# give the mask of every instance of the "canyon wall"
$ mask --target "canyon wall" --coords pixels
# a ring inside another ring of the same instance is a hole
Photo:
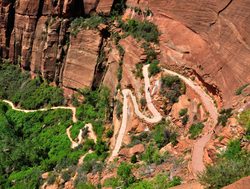
[[[250,0],[210,0],[206,1],[192,0],[193,1],[175,0],[127,0],[127,7],[138,7],[151,10],[154,15],[149,19],[157,25],[161,33],[159,42],[160,50],[161,64],[172,68],[183,67],[190,68],[201,80],[211,93],[220,95],[226,106],[231,106],[233,97],[236,89],[245,84],[250,82],[250,8]],[[35,1],[25,0],[1,0],[0,5],[0,56],[4,58],[9,58],[14,62],[20,64],[23,69],[30,70],[32,75],[40,74],[47,79],[51,81],[55,81],[58,85],[74,89],[76,88],[91,87],[95,76],[99,49],[103,39],[99,31],[94,31],[88,30],[79,32],[76,38],[70,36],[68,29],[72,18],[87,15],[96,12],[108,15],[114,2],[113,0],[39,0]]]

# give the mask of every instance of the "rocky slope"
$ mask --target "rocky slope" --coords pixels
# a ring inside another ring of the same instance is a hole
[[[108,136],[99,137],[109,144],[109,156],[118,141],[118,145],[111,162],[107,161],[99,176],[92,172],[85,175],[90,183],[102,185],[107,178],[116,176],[117,168],[122,161],[131,162],[133,157],[138,167],[133,174],[137,178],[151,178],[162,172],[168,172],[171,179],[177,176],[181,177],[184,183],[192,183],[196,178],[193,170],[197,164],[196,171],[205,170],[205,165],[215,162],[218,154],[225,150],[229,142],[233,139],[244,141],[243,147],[249,148],[249,140],[245,139],[246,131],[237,121],[238,113],[249,108],[250,90],[250,85],[241,89],[238,95],[235,94],[236,90],[250,82],[250,26],[249,22],[250,14],[250,0],[193,1],[175,0],[127,0],[125,12],[114,19],[114,15],[110,15],[112,11],[117,11],[117,5],[122,1],[114,0],[1,0],[0,5],[0,57],[4,59],[10,59],[12,63],[19,64],[22,69],[29,71],[32,77],[39,75],[51,83],[64,89],[65,96],[69,99],[80,89],[87,88],[95,89],[103,84],[111,89],[111,96],[112,102],[110,115],[105,115],[104,133]],[[136,21],[142,21],[146,20],[152,22],[159,30],[159,43],[152,42],[148,43],[125,30],[120,22],[124,23],[131,19],[135,19],[131,26],[136,27]],[[152,141],[160,137],[171,138],[173,133],[174,140],[157,146],[156,152],[152,151],[154,158],[159,159],[160,164],[151,162],[146,167],[145,160],[142,154],[146,154]],[[219,109],[231,107],[237,109],[225,119],[231,117],[224,127],[220,124],[216,124]],[[178,77],[181,81],[174,83],[174,89],[168,88],[164,92],[161,78],[172,73]],[[157,73],[150,78],[146,77],[149,65],[144,70],[143,63],[152,63],[159,60],[160,67]],[[194,137],[190,137],[190,128],[195,124],[203,128]],[[176,90],[180,93],[176,101],[171,102],[166,96]],[[157,112],[158,117],[156,121],[150,121],[144,118],[150,117],[152,112]],[[179,188],[202,187],[196,181],[193,185],[184,185]],[[85,25],[88,18],[98,19]],[[57,187],[62,186],[67,188],[64,182],[60,182]],[[105,19],[104,23],[99,23],[98,18]],[[98,111],[94,108],[93,112],[87,111],[86,115]],[[109,138],[107,130],[113,132]],[[209,101],[204,100],[204,95]]]

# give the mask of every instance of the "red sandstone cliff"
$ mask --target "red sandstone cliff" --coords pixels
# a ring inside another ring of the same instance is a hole
[[[177,67],[185,67],[192,68],[194,74],[198,75],[204,84],[212,93],[220,95],[224,101],[224,105],[231,106],[235,90],[244,84],[250,82],[250,38],[249,34],[250,30],[250,0],[215,0],[203,1],[195,0],[191,1],[177,0],[172,0],[168,1],[162,0],[127,0],[127,5],[132,7],[138,6],[144,9],[150,9],[154,15],[150,18],[158,27],[161,33],[159,46],[161,51],[160,55],[162,65],[169,66],[174,69]],[[99,49],[100,35],[95,31],[86,33],[84,30],[77,37],[78,41],[69,37],[68,29],[71,17],[82,16],[85,14],[91,14],[96,11],[107,15],[110,11],[114,0],[83,0],[79,1],[75,0],[60,0],[56,1],[44,0],[37,1],[21,0],[16,1],[10,0],[1,0],[0,5],[0,55],[5,58],[9,58],[18,63],[25,69],[31,70],[32,74],[41,73],[45,78],[71,88],[79,88],[92,85],[98,53],[95,51]],[[90,53],[85,53],[89,47],[93,48]],[[78,62],[85,58],[88,62]],[[93,39],[86,41],[85,37]],[[91,42],[91,47],[87,44]],[[84,79],[88,77],[88,81]]]

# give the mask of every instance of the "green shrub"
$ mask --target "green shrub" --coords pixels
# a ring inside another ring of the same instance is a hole
[[[137,162],[137,158],[135,154],[131,157],[131,158],[130,162],[134,164],[135,163]]]
[[[189,130],[191,140],[192,139],[196,139],[198,136],[202,131],[204,127],[204,124],[200,122],[196,124],[192,124]]]
[[[183,125],[186,125],[188,121],[189,117],[188,115],[184,115],[181,119]]]
[[[122,186],[122,184],[119,178],[114,177],[110,177],[112,178],[105,179],[104,184],[105,187],[109,187],[116,188],[120,186]]]
[[[238,88],[235,92],[236,95],[241,95],[244,89],[250,85],[249,83],[247,84],[245,84]]]
[[[187,114],[188,113],[188,109],[186,108],[182,109],[179,111],[179,116],[183,116]]]
[[[71,172],[66,170],[67,171],[63,171],[61,175],[61,177],[64,181],[65,182],[69,181],[71,177]]]
[[[122,74],[123,70],[122,71],[122,66],[119,66],[117,73],[118,82],[120,82],[122,78]]]
[[[111,16],[116,16],[123,15],[123,13],[126,8],[126,0],[114,0],[113,5],[111,9]]]
[[[136,67],[134,71],[133,69],[133,72],[136,78],[144,79],[143,78],[143,74],[142,67],[143,69],[143,64],[139,63],[135,65]]]
[[[207,166],[205,171],[201,174],[199,175],[199,179],[201,183],[202,184],[207,188],[215,189],[219,189],[232,183],[246,176],[250,176],[250,160],[249,156],[250,156],[249,152],[242,151],[239,147],[239,143],[238,141],[234,141],[230,143],[227,149],[224,154],[223,153],[217,161],[217,162],[212,165]]]
[[[48,185],[50,185],[54,184],[54,183],[56,180],[56,175],[54,173],[50,173],[48,178],[47,181]]]
[[[153,60],[153,61],[150,65],[148,69],[149,73],[149,75],[150,77],[155,75],[161,71],[160,67],[158,66],[159,62],[158,60]]]
[[[114,133],[115,132],[111,129],[107,131],[106,136],[108,138],[112,138],[112,137]]]
[[[226,151],[220,155],[218,155],[222,158],[231,159],[239,158],[239,155],[240,157],[242,151],[241,146],[240,140],[235,140],[231,141],[228,143]]]
[[[145,53],[147,57],[146,58],[148,63],[152,62],[152,61],[157,59],[157,54],[154,49],[154,47],[153,49],[150,45],[150,43],[146,42],[144,42],[141,47],[143,48]]]
[[[21,69],[17,66],[9,64],[0,64],[0,98],[10,100],[17,104],[26,109],[36,109],[41,108],[47,106],[56,106],[64,104],[63,90],[59,88],[50,86],[48,83],[44,81],[39,77],[33,80],[30,79],[28,72],[21,72]]]
[[[246,137],[249,141],[250,139],[250,110],[246,110],[244,111],[240,114],[238,119],[240,124],[244,126],[246,130]]]
[[[160,164],[164,161],[163,160],[162,156],[161,156],[158,148],[156,147],[151,143],[150,143],[143,154],[142,155],[142,160],[146,162],[147,164],[151,164],[154,163],[159,165]]]
[[[117,174],[118,178],[120,178],[124,186],[127,187],[131,184],[135,182],[135,178],[133,174],[132,173],[132,169],[131,165],[128,164],[124,162],[122,162],[119,166],[117,170]]]
[[[166,174],[162,173],[160,174],[159,174],[152,179],[150,180],[145,180],[147,179],[138,182],[131,185],[128,189],[167,189],[181,184],[181,178],[179,177],[173,177],[173,178],[171,181]]]
[[[140,40],[143,39],[148,42],[151,42],[158,43],[158,39],[159,33],[157,27],[152,23],[148,21],[143,21],[143,22],[131,19],[126,23],[120,22],[120,27],[126,32],[130,35],[131,35],[135,38]]]
[[[185,93],[185,85],[180,79],[178,76],[172,76],[166,75],[168,76],[163,76],[161,79],[162,83],[161,92],[162,95],[169,99],[170,103],[172,104],[178,102],[179,96],[180,96]]]
[[[100,24],[105,22],[105,19],[103,17],[97,15],[93,16],[92,16],[88,18],[78,17],[80,18],[75,18],[71,23],[70,29],[71,35],[73,35],[75,38],[76,36],[80,30],[84,28],[84,29],[87,28],[93,29],[98,28],[96,27],[100,25]]]
[[[158,148],[162,148],[164,146],[168,143],[170,142],[170,137],[171,133],[168,131],[166,127],[168,125],[165,123],[161,123],[157,124],[154,128],[154,129],[152,133],[153,138],[156,143],[158,147]]]
[[[233,115],[232,113],[232,109],[230,108],[228,109],[222,109],[220,112],[220,116],[218,118],[218,124],[221,124],[222,126],[226,126],[228,119],[229,118]]]
[[[137,144],[142,143],[148,143],[151,138],[150,134],[147,132],[142,132],[138,135],[132,135],[131,140],[131,142],[128,146],[128,147],[132,147]]]

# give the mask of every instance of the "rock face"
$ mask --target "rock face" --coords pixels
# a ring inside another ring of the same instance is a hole
[[[101,37],[99,31],[89,30],[81,30],[76,37],[71,36],[71,42],[66,59],[65,66],[63,74],[64,75],[63,80],[63,86],[70,88],[78,88],[91,87],[94,79],[94,75],[97,62],[98,55],[99,49],[101,42]]]
[[[239,180],[232,184],[222,188],[225,189],[248,189],[250,185],[250,176],[246,177],[245,177]]]
[[[59,1],[43,0],[32,1],[26,0],[20,0],[16,1],[10,0],[4,0],[0,2],[0,56],[4,58],[9,58],[14,62],[21,65],[22,68],[31,71],[31,75],[41,74],[45,78],[51,81],[56,81],[58,84],[62,84],[71,88],[76,88],[86,86],[90,86],[93,79],[93,74],[98,54],[97,52],[100,44],[101,38],[96,32],[82,32],[77,36],[77,40],[72,39],[68,54],[69,34],[68,28],[72,17],[83,16],[89,14],[94,11],[102,12],[106,14],[110,13],[113,4],[113,0],[106,1],[90,0],[57,0]],[[83,57],[87,63],[81,69],[85,70],[79,73],[79,64],[72,67],[72,63],[79,61]],[[69,80],[72,79],[71,73],[76,71],[80,75],[84,73],[85,76],[76,75],[75,82],[69,84]],[[74,51],[71,47],[75,48],[80,47],[81,49]],[[73,57],[74,53],[80,56]],[[80,54],[85,52],[86,55]],[[88,39],[90,43],[88,47]],[[91,68],[87,65],[92,65]]]
[[[205,82],[213,93],[220,92],[226,106],[231,106],[231,99],[234,95],[237,88],[250,81],[250,77],[249,73],[250,69],[250,58],[249,54],[250,50],[250,38],[249,34],[250,28],[249,20],[250,16],[250,0],[233,1],[229,0],[219,1],[200,1],[196,0],[192,1],[186,1],[182,0],[178,1],[172,0],[169,1],[161,0],[156,1],[150,0],[148,5],[155,15],[154,21],[159,27],[162,33],[160,41],[161,49],[163,53],[161,61],[165,64],[173,64],[179,66],[185,65],[194,69],[197,74],[202,77]]]
[[[182,0],[178,1],[172,0],[168,1],[162,0],[142,0],[140,1],[128,0],[127,4],[133,7],[138,6],[144,9],[150,8],[154,15],[151,19],[158,27],[161,33],[160,39],[161,57],[161,61],[164,65],[176,67],[188,67],[193,69],[195,74],[199,75],[203,82],[212,93],[216,93],[220,95],[224,101],[224,105],[231,106],[232,104],[230,99],[235,95],[235,90],[246,83],[250,83],[250,63],[249,65],[250,58],[249,54],[250,50],[250,38],[249,34],[250,26],[249,22],[250,14],[250,1],[246,0],[234,1],[230,0],[216,1],[211,0],[205,1],[193,0],[195,1],[186,1]]]
[[[169,66],[176,68],[186,67],[192,69],[194,74],[198,76],[209,91],[220,96],[223,100],[225,106],[231,106],[233,97],[236,89],[245,84],[250,82],[250,34],[250,26],[249,22],[250,14],[250,0],[242,0],[236,1],[230,0],[216,1],[212,0],[204,1],[195,0],[191,1],[161,0],[127,0],[127,5],[131,7],[138,6],[143,9],[150,9],[154,14],[148,18],[157,25],[161,33],[159,45],[161,52],[160,56],[162,65]],[[115,0],[60,0],[56,1],[46,0],[28,1],[30,0],[2,0],[0,4],[0,56],[6,58],[11,58],[14,62],[19,63],[24,69],[31,70],[32,74],[40,73],[47,79],[61,83],[65,81],[64,75],[68,71],[63,71],[67,54],[67,47],[69,18],[80,16],[93,13],[94,11],[108,15]],[[134,47],[133,43],[128,45],[128,50]],[[70,42],[71,46],[75,45]]]

